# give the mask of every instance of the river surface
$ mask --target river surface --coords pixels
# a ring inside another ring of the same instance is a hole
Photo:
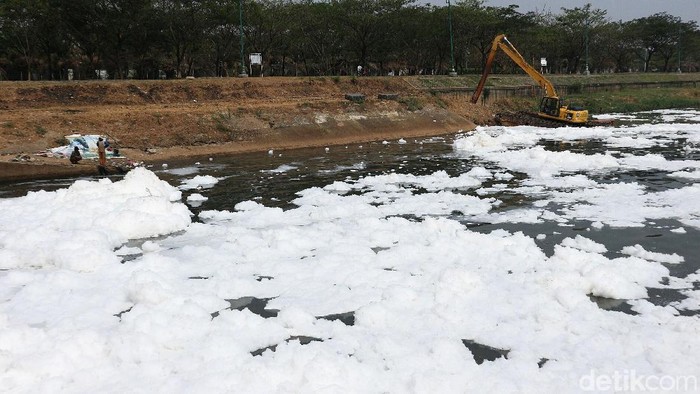
[[[192,193],[201,193],[209,199],[201,203],[187,203],[195,215],[204,210],[233,210],[238,202],[252,200],[269,207],[292,209],[298,192],[312,187],[322,187],[337,181],[350,181],[369,176],[393,173],[427,175],[443,170],[451,176],[457,176],[477,166],[497,170],[496,165],[485,160],[465,157],[456,153],[453,144],[455,135],[442,137],[384,141],[321,148],[275,151],[200,158],[184,163],[157,163],[149,168],[161,178],[176,186],[197,175],[212,175],[220,180],[216,185],[208,189],[183,191],[183,200]],[[649,251],[684,256],[685,263],[667,265],[673,276],[684,277],[700,269],[700,231],[690,226],[684,226],[674,219],[658,220],[641,227],[612,228],[608,226],[592,231],[589,221],[570,222],[565,225],[551,221],[535,223],[500,223],[476,222],[455,210],[449,217],[461,222],[474,231],[489,233],[497,229],[523,233],[537,239],[537,244],[546,254],[551,255],[554,247],[565,238],[581,235],[605,245],[609,251],[607,257],[620,257],[619,250],[625,246],[639,244]],[[531,207],[538,202],[536,197],[521,194],[514,189],[527,176],[515,173],[513,177],[484,182],[479,195],[474,189],[466,192],[481,197],[493,197],[503,202],[493,210],[504,211]],[[669,177],[665,171],[642,170],[589,175],[599,183],[634,182],[645,186],[650,191],[660,191],[687,186],[691,182]],[[66,187],[79,178],[0,184],[0,198],[18,197],[32,191],[45,190],[49,191]],[[589,154],[604,152],[607,148],[601,143],[594,141],[566,143],[559,141],[542,141],[538,144],[548,150],[557,151],[563,150]],[[686,152],[677,143],[644,149],[645,153],[661,154],[668,160],[700,160],[698,152]],[[650,289],[650,301],[659,306],[684,298],[678,291],[667,289]],[[630,312],[624,301],[597,300],[602,307]],[[671,232],[667,229],[683,227],[686,233]],[[624,152],[637,153],[631,148],[619,148]],[[650,116],[646,121],[656,123],[659,119]]]

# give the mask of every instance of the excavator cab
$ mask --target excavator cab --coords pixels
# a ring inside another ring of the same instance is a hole
[[[542,98],[540,105],[540,112],[547,115],[559,118],[560,106],[560,101],[558,97],[548,97],[546,96]]]
[[[588,111],[579,106],[574,106],[565,104],[564,100],[557,97],[550,96],[546,96],[541,99],[538,115],[541,117],[560,121],[571,124],[585,124],[588,120]]]

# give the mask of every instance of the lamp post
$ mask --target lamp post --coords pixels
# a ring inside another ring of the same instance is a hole
[[[585,75],[590,75],[589,66],[589,20],[587,16],[585,23],[585,72],[584,70]]]
[[[448,6],[448,20],[450,39],[451,62],[451,68],[448,74],[450,76],[457,76],[455,69],[454,51],[453,38],[452,24],[451,1],[447,0]]]
[[[239,24],[240,42],[240,55],[241,61],[240,68],[240,72],[237,77],[248,77],[245,66],[244,47],[243,22],[243,11],[242,0],[239,0],[239,20],[240,26]]]
[[[679,26],[678,37],[677,47],[678,55],[678,66],[677,73],[681,74],[681,31],[682,33],[680,24]]]

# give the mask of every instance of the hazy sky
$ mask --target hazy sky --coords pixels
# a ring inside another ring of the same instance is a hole
[[[485,5],[490,6],[506,6],[512,4],[519,5],[519,11],[523,13],[530,11],[550,11],[556,14],[561,13],[561,7],[569,8],[582,7],[589,3],[595,8],[607,10],[607,18],[612,21],[621,20],[625,21],[652,15],[656,13],[665,12],[671,15],[680,17],[684,21],[700,21],[700,0],[486,0]],[[437,5],[446,4],[447,0],[432,0],[427,2]],[[459,0],[452,0],[453,4]]]

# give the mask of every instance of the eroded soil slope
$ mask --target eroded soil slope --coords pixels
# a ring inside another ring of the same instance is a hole
[[[380,139],[444,134],[490,122],[491,115],[484,107],[467,104],[468,98],[460,96],[433,96],[409,78],[390,77],[382,78],[323,77],[317,78],[224,78],[151,81],[2,82],[0,92],[0,163],[12,162],[21,154],[31,155],[33,164],[67,164],[63,161],[35,156],[37,152],[65,144],[65,134],[106,134],[126,156],[136,161],[155,161],[167,158],[348,143]],[[365,96],[361,101],[347,100],[348,94]]]

